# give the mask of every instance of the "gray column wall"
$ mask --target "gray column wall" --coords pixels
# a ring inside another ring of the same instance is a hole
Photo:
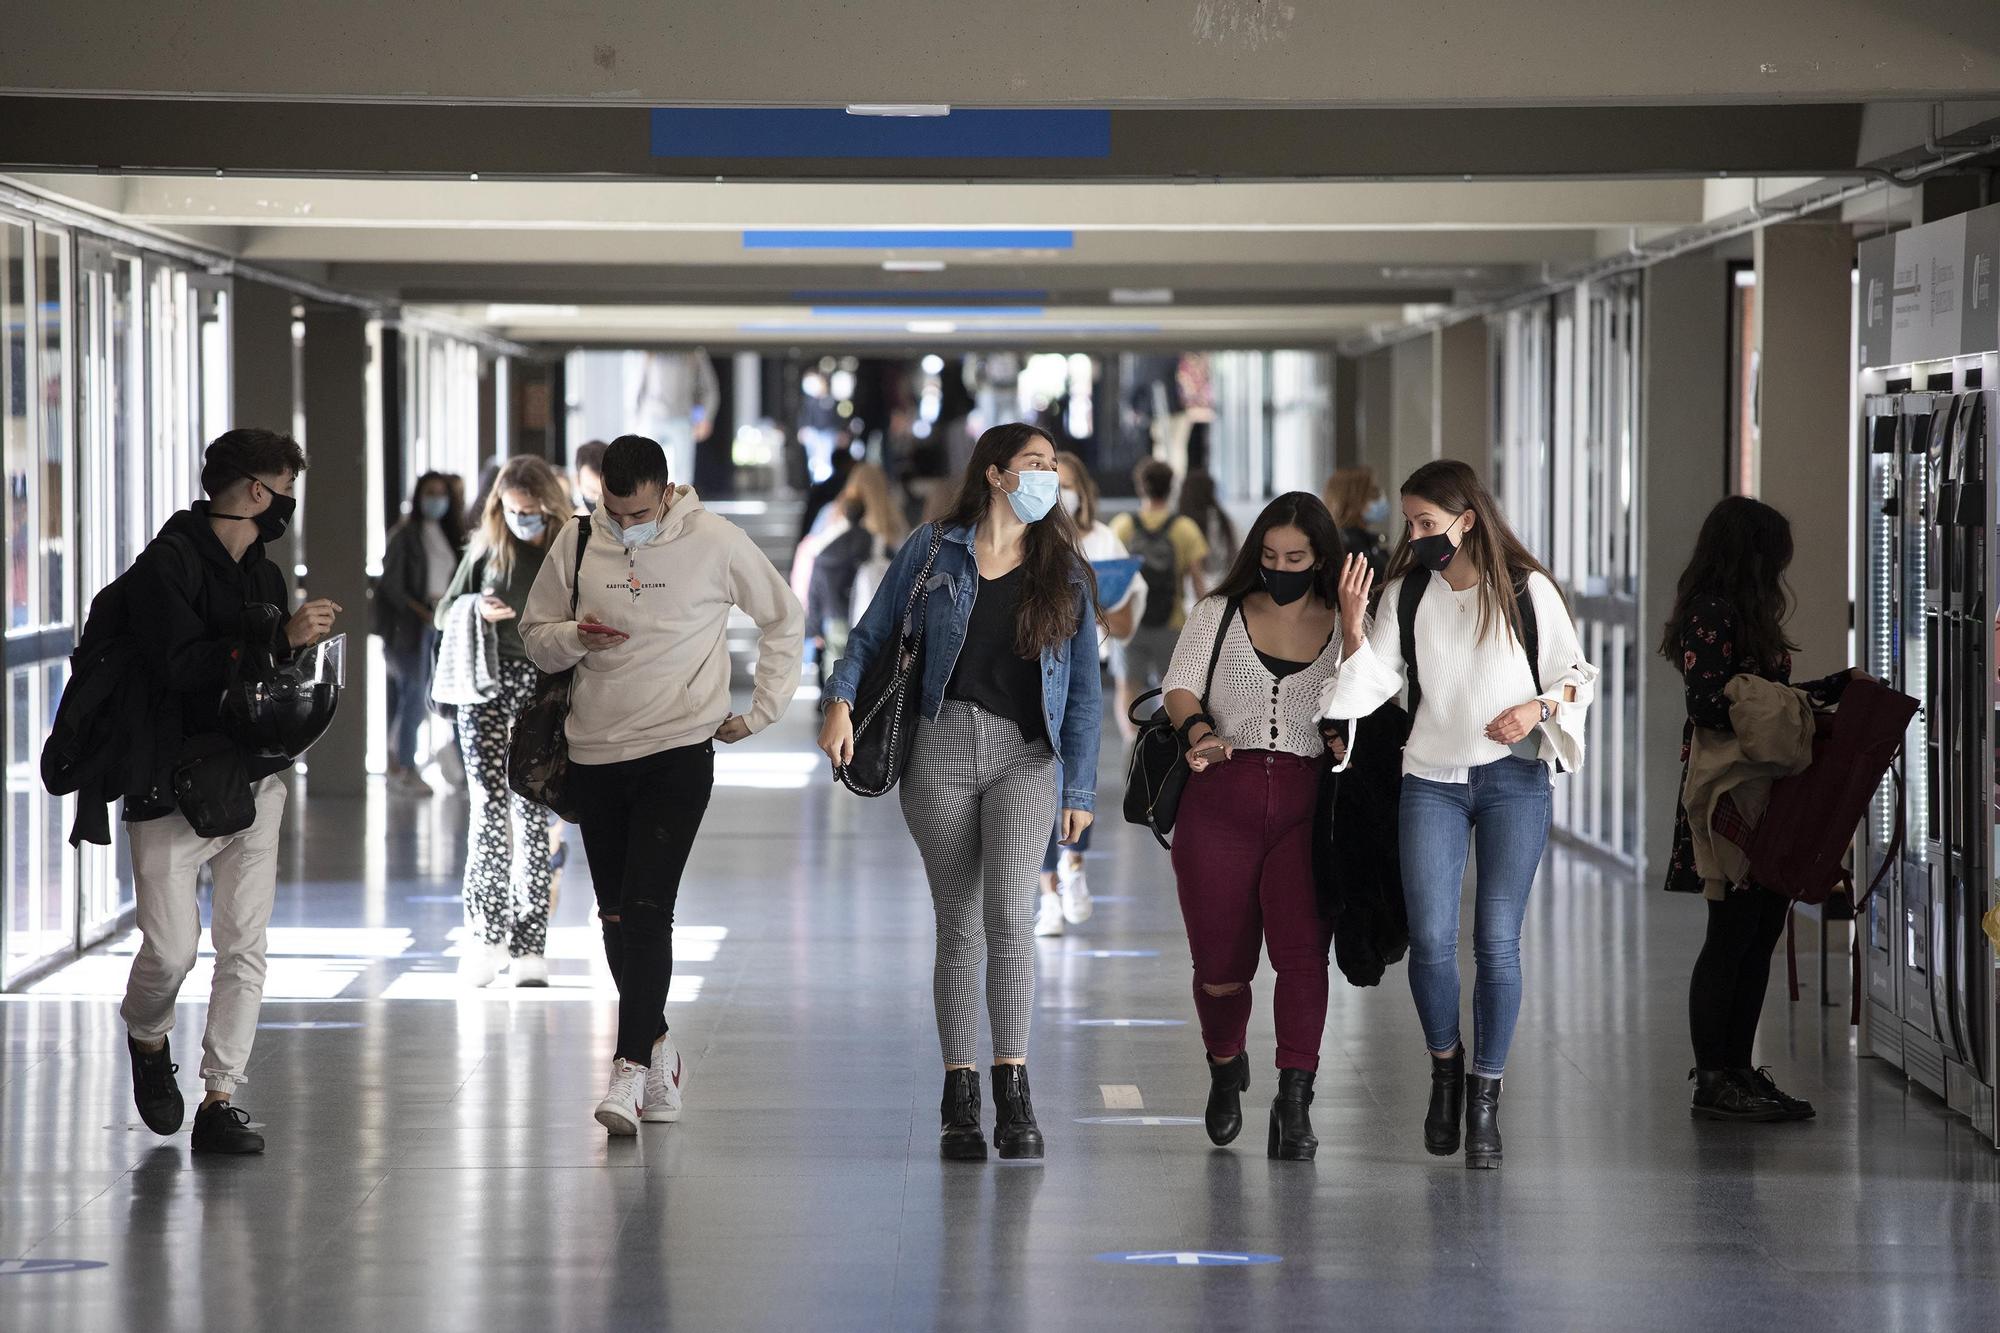
[[[1703,517],[1724,494],[1727,459],[1729,271],[1725,260],[1709,251],[1659,263],[1648,270],[1642,295],[1643,351],[1639,626],[1642,856],[1648,888],[1663,873],[1669,853],[1680,778],[1679,749],[1686,712],[1680,677],[1672,666],[1654,652],[1655,640],[1674,603],[1679,575],[1689,559]]]
[[[1394,476],[1394,373],[1392,348],[1382,348],[1358,359],[1356,367],[1357,399],[1355,465],[1373,468],[1378,480],[1392,493],[1401,478]]]
[[[254,427],[289,433],[292,429],[296,386],[291,328],[295,298],[291,294],[260,283],[238,279],[231,286],[232,427]],[[290,536],[270,546],[268,552],[290,578],[298,560],[297,542]]]
[[[1390,349],[1392,390],[1391,455],[1384,479],[1385,488],[1393,493],[1416,468],[1436,457],[1436,383],[1434,338],[1426,336],[1395,343]]]
[[[1759,496],[1792,518],[1795,554],[1789,577],[1795,603],[1789,629],[1799,650],[1796,669],[1801,679],[1826,675],[1850,665],[1849,636],[1850,512],[1852,268],[1855,250],[1851,229],[1839,223],[1797,223],[1768,227],[1757,234],[1760,431]]]
[[[366,317],[361,311],[341,306],[307,310],[302,384],[310,465],[303,489],[304,587],[311,596],[331,598],[345,608],[336,628],[348,634],[349,652],[345,687],[337,719],[307,756],[310,795],[356,796],[365,794],[368,708],[366,658],[369,609],[366,569],[366,514],[371,503],[366,474]]]
[[[1488,324],[1482,316],[1450,325],[1434,336],[1436,401],[1434,423],[1435,457],[1462,460],[1490,480],[1492,472],[1492,405]]]
[[[1333,465],[1335,469],[1351,468],[1360,464],[1361,376],[1361,359],[1337,354],[1332,359],[1332,431]]]

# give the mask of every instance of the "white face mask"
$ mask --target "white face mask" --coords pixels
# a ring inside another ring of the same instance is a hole
[[[1073,519],[1080,523],[1081,517],[1082,495],[1076,488],[1063,487],[1060,492],[1062,505],[1069,512]]]

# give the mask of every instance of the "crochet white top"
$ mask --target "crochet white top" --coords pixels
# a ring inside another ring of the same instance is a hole
[[[1585,720],[1599,670],[1585,661],[1573,621],[1556,586],[1540,574],[1530,574],[1527,587],[1536,618],[1542,691],[1539,695],[1522,645],[1503,629],[1479,638],[1478,588],[1457,592],[1437,573],[1421,573],[1434,581],[1418,606],[1415,627],[1422,696],[1404,753],[1403,773],[1442,783],[1466,783],[1469,770],[1507,757],[1511,751],[1484,736],[1487,724],[1506,709],[1539,698],[1551,703],[1551,719],[1530,734],[1538,756],[1553,767],[1573,772],[1583,760]],[[1347,719],[1364,717],[1405,689],[1407,673],[1397,614],[1402,579],[1387,584],[1367,637],[1325,688],[1319,706],[1324,716]]]
[[[1241,615],[1232,616],[1207,696],[1206,711],[1214,718],[1216,732],[1237,751],[1278,751],[1313,757],[1326,752],[1318,727],[1321,692],[1337,672],[1342,640],[1337,623],[1332,637],[1310,666],[1278,679],[1259,659]],[[1193,607],[1178,639],[1163,685],[1166,690],[1183,689],[1200,699],[1226,600],[1210,595]]]

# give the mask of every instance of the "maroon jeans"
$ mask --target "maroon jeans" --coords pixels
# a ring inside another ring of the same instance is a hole
[[[1190,777],[1178,808],[1171,855],[1193,960],[1193,995],[1207,1052],[1218,1061],[1230,1060],[1243,1050],[1251,1007],[1250,983],[1258,968],[1260,949],[1267,946],[1275,974],[1276,1067],[1316,1071],[1328,1004],[1330,931],[1318,915],[1310,846],[1318,774],[1314,762],[1288,753],[1239,751],[1233,759]],[[1241,990],[1218,996],[1203,988],[1241,983]]]

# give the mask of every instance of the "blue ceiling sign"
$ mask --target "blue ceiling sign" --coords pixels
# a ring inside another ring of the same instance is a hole
[[[1282,1263],[1282,1256],[1255,1253],[1193,1251],[1175,1251],[1123,1252],[1102,1253],[1094,1256],[1097,1262],[1158,1267],[1241,1267]]]
[[[105,1268],[109,1265],[103,1261],[51,1258],[47,1259],[10,1259],[0,1260],[0,1277],[41,1275],[83,1271]]]
[[[650,115],[650,153],[655,158],[742,159],[1101,159],[1111,155],[1111,119],[1109,111],[966,109],[936,116],[853,115],[844,109],[772,108],[655,108]]]

